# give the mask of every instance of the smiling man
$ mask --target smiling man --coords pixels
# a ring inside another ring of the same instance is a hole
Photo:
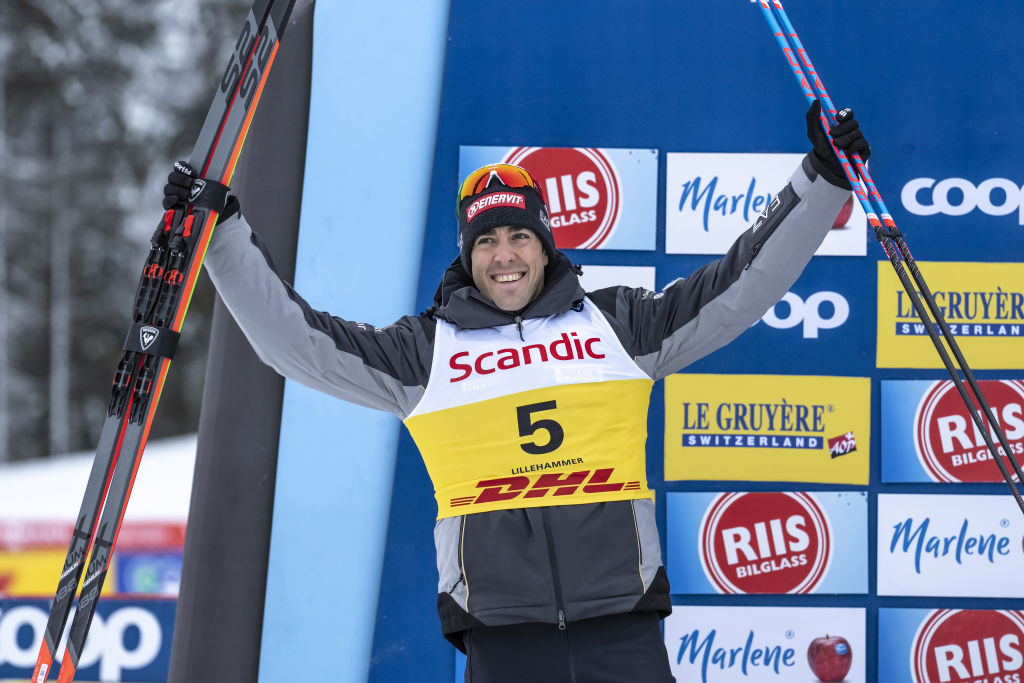
[[[467,654],[467,683],[662,682],[673,681],[658,621],[672,610],[654,512],[654,492],[647,487],[645,451],[647,411],[652,384],[726,344],[759,319],[793,284],[830,228],[851,190],[813,106],[806,116],[812,148],[772,204],[722,257],[657,292],[618,286],[585,293],[570,259],[556,249],[544,199],[534,179],[522,168],[498,163],[470,173],[457,194],[460,253],[443,275],[432,308],[381,329],[314,310],[276,273],[265,247],[230,199],[211,241],[205,264],[222,298],[261,358],[283,375],[341,399],[393,413],[405,422],[421,453],[434,486],[438,512],[434,533],[439,577],[437,605],[444,636]],[[851,111],[832,132],[837,146],[867,155],[869,150]],[[174,171],[165,190],[165,209],[185,203],[195,174]]]

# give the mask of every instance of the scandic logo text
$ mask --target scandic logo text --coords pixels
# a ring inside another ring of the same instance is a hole
[[[605,354],[595,351],[595,345],[603,341],[597,336],[582,341],[576,332],[564,333],[549,344],[531,344],[516,348],[503,348],[496,351],[488,351],[469,361],[463,362],[471,354],[467,351],[458,352],[449,358],[449,367],[461,373],[448,380],[452,383],[465,380],[475,373],[482,375],[492,373],[498,370],[507,370],[536,362],[545,363],[551,360],[563,361],[605,358]],[[496,362],[490,360],[497,355]]]
[[[595,494],[610,493],[627,490],[640,490],[641,486],[639,481],[622,482],[609,482],[615,468],[602,468],[595,470],[584,470],[566,473],[546,473],[535,477],[525,476],[509,476],[477,481],[476,488],[483,489],[478,495],[455,497],[450,500],[450,506],[455,507],[506,501],[520,497],[527,498],[542,498],[553,489],[553,496],[564,496],[576,494],[580,489],[583,494]]]
[[[521,209],[525,209],[525,196],[516,193],[506,192],[497,192],[485,196],[471,203],[467,209],[467,221],[472,221],[478,213],[492,208],[503,207],[509,207]]]

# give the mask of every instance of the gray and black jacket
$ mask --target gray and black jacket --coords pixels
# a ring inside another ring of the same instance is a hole
[[[461,632],[476,626],[534,622],[556,623],[624,612],[670,613],[669,587],[663,565],[652,500],[637,500],[492,511],[439,519],[434,531],[439,575],[438,608],[444,634],[461,648]],[[515,315],[498,309],[480,294],[457,259],[445,273],[429,312],[403,318],[382,329],[315,311],[278,275],[259,238],[239,214],[216,228],[205,262],[217,290],[261,359],[282,375],[336,397],[406,418],[417,405],[429,380],[437,318],[466,330],[512,324]],[[559,253],[549,261],[542,292],[520,315],[535,318],[563,313],[587,297],[601,310],[625,349],[652,380],[662,379],[726,344],[757,321],[793,284],[830,228],[849,192],[819,174],[808,155],[771,205],[722,257],[657,292],[618,286],[584,294],[573,266]]]

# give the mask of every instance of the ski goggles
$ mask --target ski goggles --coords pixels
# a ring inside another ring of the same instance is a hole
[[[492,177],[496,176],[501,183],[510,188],[534,188],[540,195],[540,191],[533,179],[525,169],[511,164],[498,163],[487,165],[471,173],[463,182],[460,188],[457,199],[457,206],[465,199],[480,193],[486,189],[490,183]]]

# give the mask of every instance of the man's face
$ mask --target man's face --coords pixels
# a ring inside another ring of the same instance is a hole
[[[541,242],[532,230],[525,228],[501,226],[479,236],[474,242],[471,253],[472,277],[477,288],[499,308],[506,311],[522,310],[540,291],[544,284],[544,268],[549,263]]]

